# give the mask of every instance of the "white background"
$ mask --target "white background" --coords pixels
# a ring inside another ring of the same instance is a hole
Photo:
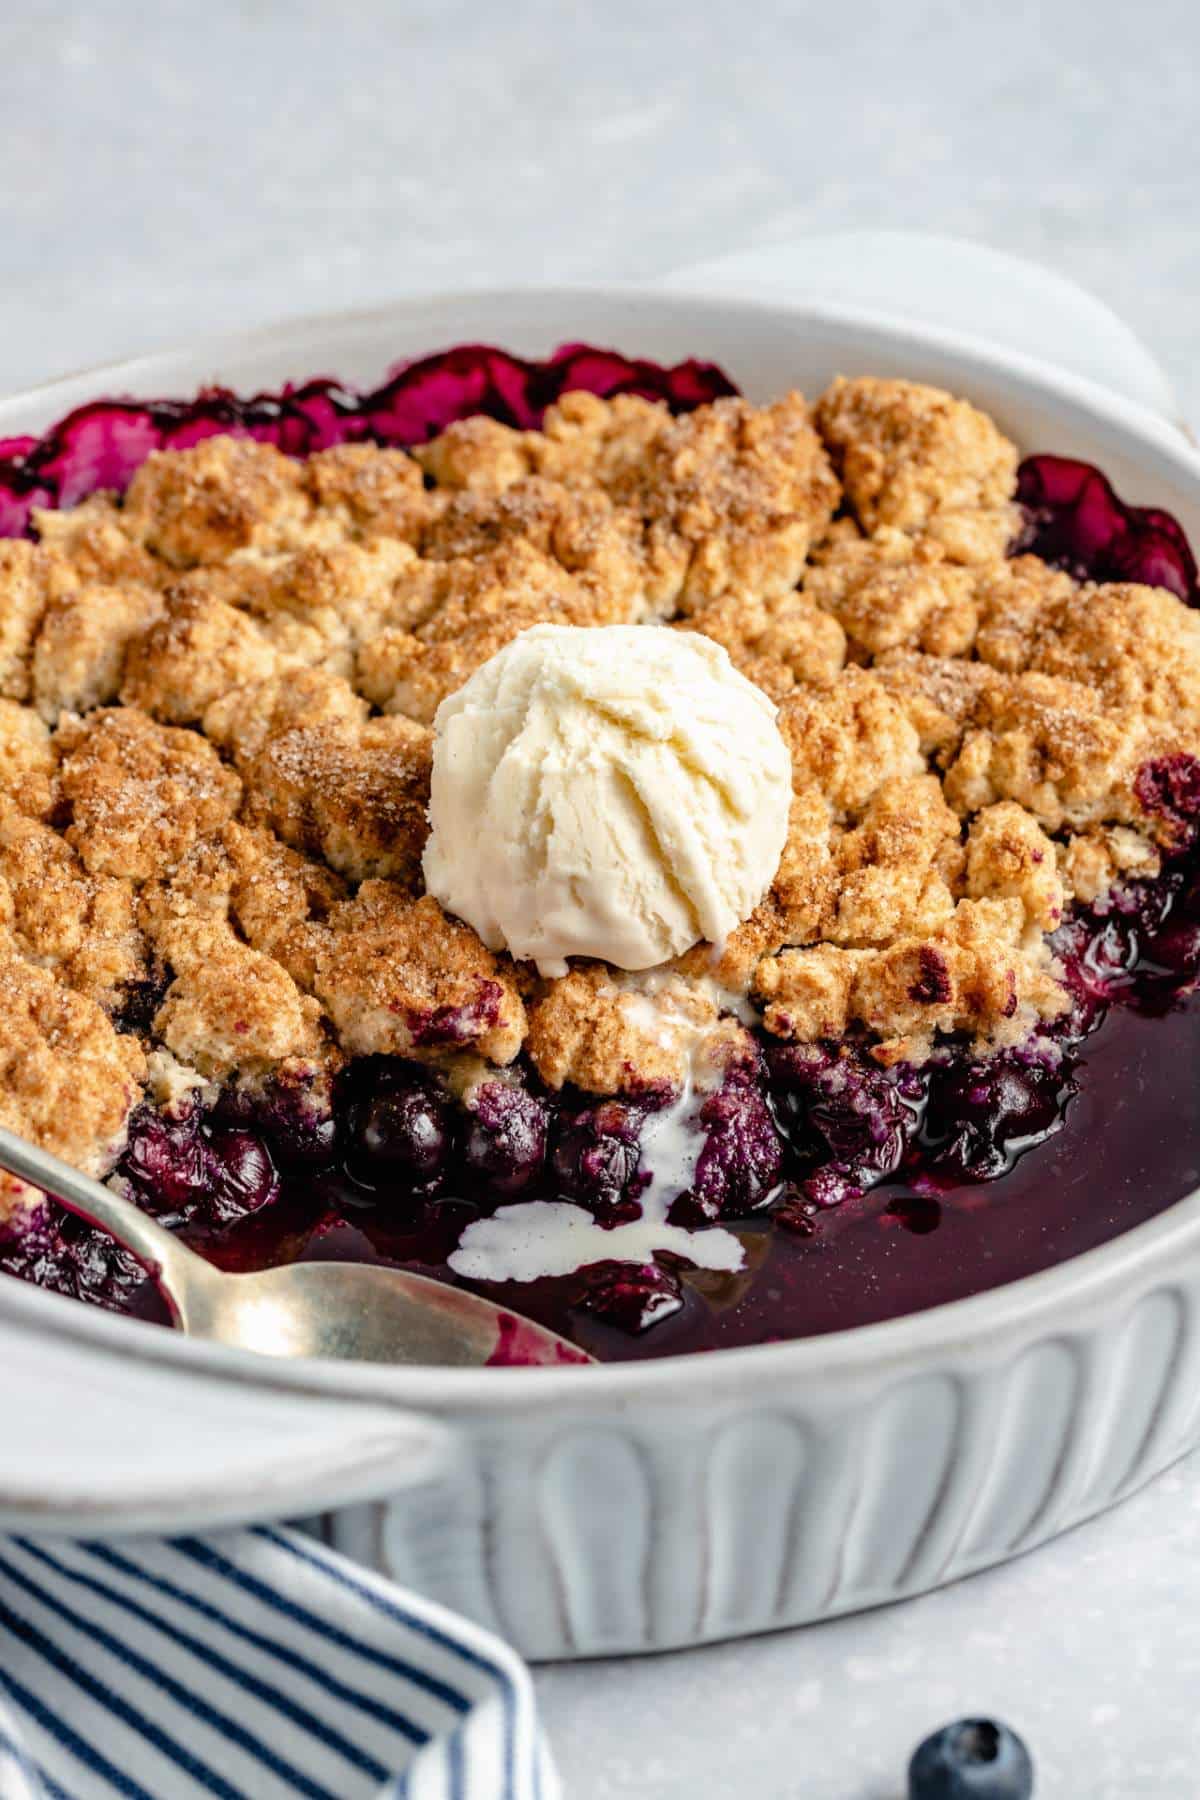
[[[840,0],[787,6],[779,0],[508,0],[503,6],[448,0],[242,2],[0,0],[0,389],[206,331],[462,283],[652,275],[744,245],[854,227],[910,227],[960,234],[1031,256],[1090,286],[1128,319],[1164,361],[1185,409],[1200,418],[1200,11],[1195,0],[962,0]],[[1116,1514],[1007,1569],[905,1607],[801,1633],[673,1657],[544,1671],[540,1690],[572,1800],[901,1800],[906,1752],[928,1728],[965,1711],[994,1710],[1023,1728],[1039,1762],[1043,1800],[1192,1800],[1200,1791],[1200,1469],[1195,1460]]]

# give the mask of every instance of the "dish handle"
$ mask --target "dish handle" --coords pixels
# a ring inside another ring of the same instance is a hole
[[[71,1301],[73,1329],[59,1333],[47,1325],[45,1297],[38,1325],[0,1311],[0,1365],[5,1371],[5,1416],[0,1432],[0,1532],[112,1536],[133,1530],[181,1532],[297,1516],[437,1482],[451,1465],[455,1435],[433,1418],[370,1402],[359,1403],[323,1393],[316,1381],[310,1391],[198,1367],[174,1357],[158,1360],[156,1345],[130,1355],[128,1333],[114,1349],[101,1319],[83,1342],[76,1320],[77,1304]]]
[[[1141,340],[1107,305],[1069,279],[1025,259],[965,240],[917,232],[880,230],[822,235],[748,248],[670,273],[660,285],[680,290],[776,297],[851,306],[983,339],[1101,383],[1187,429],[1165,371]]]

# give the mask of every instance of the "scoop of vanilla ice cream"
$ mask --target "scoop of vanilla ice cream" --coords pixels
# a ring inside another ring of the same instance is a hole
[[[597,958],[631,971],[662,963],[702,939],[718,944],[758,905],[776,872],[788,830],[792,764],[767,696],[735,670],[723,648],[701,635],[652,626],[573,627],[538,625],[517,636],[440,705],[435,721],[429,838],[424,857],[425,885],[446,909],[471,924],[488,947],[536,962],[542,975],[564,975],[568,956]]]

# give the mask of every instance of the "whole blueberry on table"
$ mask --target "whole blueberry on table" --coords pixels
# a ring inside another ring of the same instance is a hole
[[[923,1741],[914,1752],[908,1770],[909,1800],[1029,1800],[1033,1792],[1033,1765],[1028,1751],[1020,1738],[1005,1725],[984,1719],[968,1719],[949,1724]]]

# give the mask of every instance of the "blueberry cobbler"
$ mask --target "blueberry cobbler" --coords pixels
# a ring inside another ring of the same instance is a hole
[[[611,1360],[766,1341],[868,1322],[982,1290],[1099,1244],[1200,1186],[1200,1114],[1193,1073],[1200,1038],[1200,631],[1195,563],[1173,518],[1122,504],[1099,471],[1048,455],[1027,459],[968,401],[905,380],[839,379],[811,406],[797,393],[752,406],[710,365],[656,366],[574,346],[539,365],[473,346],[411,366],[365,397],[322,381],[272,397],[86,407],[44,438],[0,444],[0,1122],[115,1185],[224,1268],[254,1268],[304,1257],[382,1259],[479,1289]],[[0,1267],[9,1275],[147,1318],[164,1315],[134,1260],[40,1194],[0,1175]]]

